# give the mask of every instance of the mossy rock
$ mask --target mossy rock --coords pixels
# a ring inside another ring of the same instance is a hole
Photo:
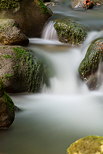
[[[14,104],[12,100],[9,96],[4,90],[3,84],[0,80],[0,129],[3,129],[11,127],[10,126],[13,122],[15,117],[15,113]]]
[[[37,37],[41,36],[41,34],[43,27],[45,23],[52,14],[50,10],[45,6],[42,0],[0,0],[0,18],[3,19],[7,18],[9,19],[13,19],[19,24],[20,28],[26,36],[31,37]]]
[[[7,45],[28,45],[29,41],[27,37],[26,38],[25,34],[23,34],[19,28],[17,23],[12,19],[0,19],[0,44]]]
[[[54,26],[56,30],[58,35],[59,41],[66,43],[72,44],[74,45],[78,45],[82,43],[85,39],[87,34],[87,29],[85,27],[71,19],[64,17],[66,18],[57,19],[55,22]]]
[[[103,62],[103,38],[99,38],[99,39],[94,40],[89,47],[86,54],[84,58],[80,64],[79,69],[79,73],[82,80],[86,81],[90,89],[94,89],[99,87],[101,83],[101,82],[100,78],[98,81],[98,74],[97,69],[98,71],[101,62]]]
[[[23,1],[21,0],[0,0],[0,9],[13,9],[18,7],[20,1]]]
[[[41,90],[44,83],[46,79],[45,78],[46,74],[45,76],[44,66],[42,63],[36,56],[32,55],[32,51],[30,51],[27,49],[20,46],[0,46],[0,77],[3,81],[4,87],[7,92],[13,92],[11,93],[18,92],[38,92]]]
[[[89,136],[82,138],[78,140],[72,144],[70,146],[67,150],[67,154],[103,154],[103,137],[101,136]]]

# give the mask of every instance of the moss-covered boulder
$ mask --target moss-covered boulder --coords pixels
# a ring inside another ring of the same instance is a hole
[[[17,24],[13,19],[0,19],[0,44],[7,45],[27,45],[29,42],[28,38],[22,33]]]
[[[72,144],[70,146],[67,150],[67,154],[103,154],[103,137],[99,136],[89,136],[82,138],[78,140]]]
[[[7,93],[4,92],[4,89],[2,85],[2,83],[0,80],[0,129],[4,129],[9,128],[12,123],[14,120],[15,116],[14,103],[13,102]]]
[[[100,72],[99,73],[99,75],[97,71],[99,71],[103,71],[98,69],[100,68],[102,64],[101,62],[103,62],[103,38],[99,38],[99,39],[94,40],[89,47],[86,54],[84,58],[80,64],[79,69],[79,73],[82,80],[86,81],[88,86],[89,86],[90,89],[94,89],[99,87],[102,81],[101,80]],[[99,76],[99,80],[98,78]]]
[[[47,8],[44,4],[42,0],[0,0],[0,18],[2,19],[6,18],[13,19],[19,24],[20,28],[23,32],[25,34],[30,37],[37,37],[41,35],[41,32],[43,27],[45,23],[51,15],[51,11],[47,9]]]
[[[62,19],[57,19],[55,22],[54,26],[57,32],[57,33],[59,40],[60,41],[62,42],[71,44],[76,45],[81,44],[84,40],[87,34],[87,29],[85,27],[71,19],[67,18],[60,18]]]
[[[0,46],[0,77],[3,81],[4,87],[7,92],[13,92],[11,93],[18,92],[39,92],[41,89],[43,85],[45,79],[45,75],[44,66],[42,63],[36,56],[32,55],[32,52],[28,50],[25,48],[18,46]]]

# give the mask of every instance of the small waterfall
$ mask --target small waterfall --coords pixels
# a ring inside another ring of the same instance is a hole
[[[81,92],[83,93],[88,90],[85,84],[83,84],[79,78],[78,69],[80,63],[81,57],[81,55],[80,48],[76,48],[72,49],[66,49],[68,50],[62,53],[57,53],[51,54],[49,53],[48,55],[54,69],[56,73],[55,76],[50,79],[50,88],[47,89],[47,93],[60,94],[80,94]]]
[[[49,40],[56,40],[57,42],[58,38],[57,33],[54,27],[54,22],[53,21],[49,21],[45,26],[42,33],[42,38]]]
[[[88,48],[92,41],[98,38],[103,36],[103,31],[99,32],[96,31],[88,33],[88,35],[82,46],[77,48],[69,48],[64,52],[46,53],[47,58],[50,60],[56,73],[56,75],[52,78],[50,80],[50,88],[46,89],[47,93],[62,94],[78,94],[83,93],[85,94],[89,92],[89,91],[85,83],[80,80],[82,79],[79,79],[78,68],[80,63],[84,57]],[[101,72],[101,64],[98,70],[97,77],[99,79],[97,79],[99,82]]]
[[[51,21],[49,23],[45,25],[42,35],[43,38],[45,38],[47,44],[47,50],[46,48],[46,46],[43,52],[43,46],[41,50],[39,49],[40,54],[42,55],[49,60],[54,70],[54,72],[56,72],[54,76],[50,78],[50,85],[49,89],[48,87],[43,89],[43,93],[58,94],[78,94],[83,93],[85,94],[89,92],[89,91],[86,84],[83,82],[81,80],[79,76],[78,69],[79,65],[81,62],[83,58],[84,58],[88,48],[92,41],[103,36],[103,31],[95,31],[89,32],[86,39],[82,45],[81,47],[75,48],[67,46],[65,46],[64,44],[56,44],[57,46],[54,45],[51,51],[51,45],[53,45],[53,44],[49,42],[49,45],[48,42],[52,40],[53,42],[57,41],[57,35],[53,25],[55,24],[53,23],[55,22]],[[101,67],[99,67],[97,75],[98,80],[99,82],[101,71]],[[63,45],[66,47],[66,48],[64,51],[60,52],[62,45]],[[50,52],[48,52],[49,50],[50,47]],[[46,50],[48,51],[45,53]],[[32,40],[32,41],[36,42],[33,40]],[[91,77],[90,81],[92,79]]]

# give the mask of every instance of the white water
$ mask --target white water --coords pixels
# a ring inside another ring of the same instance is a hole
[[[56,31],[54,27],[54,22],[53,21],[49,21],[49,23],[47,23],[44,27],[42,34],[42,38],[49,40],[58,40],[57,32]]]
[[[50,87],[42,90],[44,93],[57,94],[88,94],[89,91],[85,83],[84,83],[79,79],[78,68],[80,63],[85,56],[86,53],[88,48],[92,41],[96,39],[96,38],[103,37],[103,31],[95,31],[88,33],[88,35],[82,46],[81,46],[77,48],[70,48],[68,45],[65,51],[61,52],[59,52],[60,46],[58,48],[58,50],[56,51],[48,52],[48,50],[45,54],[45,50],[39,50],[40,54],[45,56],[50,62],[56,73],[54,77],[52,78],[50,78]],[[51,20],[49,23],[48,22],[44,28],[42,36],[46,42],[45,38],[49,39],[47,41],[46,43],[50,45],[50,44],[48,41],[51,41],[51,44],[57,44],[55,43],[59,44],[60,43],[55,41],[59,41],[58,40],[56,32],[54,28],[54,24]],[[98,80],[100,80],[100,75],[101,73],[99,68],[98,72]],[[33,38],[31,43],[34,43],[35,45],[35,38],[33,41]],[[102,67],[98,67],[100,68]]]

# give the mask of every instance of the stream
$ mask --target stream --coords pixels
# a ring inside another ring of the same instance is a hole
[[[89,91],[87,87],[79,78],[78,71],[78,67],[86,52],[86,51],[92,40],[101,36],[103,36],[103,8],[101,7],[94,8],[93,10],[88,10],[78,9],[72,10],[67,1],[67,3],[51,7],[54,13],[53,17],[48,22],[45,26],[43,31],[42,38],[31,38],[29,48],[33,50],[35,54],[36,54],[50,67],[53,74],[50,79],[50,86],[48,87],[44,86],[41,93],[35,94],[23,94],[11,95],[12,98],[15,104],[23,110],[20,112],[16,113],[16,117],[14,122],[10,129],[6,130],[0,131],[0,154],[66,154],[66,150],[69,145],[76,140],[82,137],[92,135],[98,135],[103,136],[103,94],[102,95],[103,88],[102,84],[100,89],[96,91]],[[61,18],[61,16],[68,16],[74,19],[78,22],[82,24],[87,25],[91,30],[88,35],[82,46],[76,48],[59,42],[57,38],[57,34],[53,28],[53,20],[58,17]]]

